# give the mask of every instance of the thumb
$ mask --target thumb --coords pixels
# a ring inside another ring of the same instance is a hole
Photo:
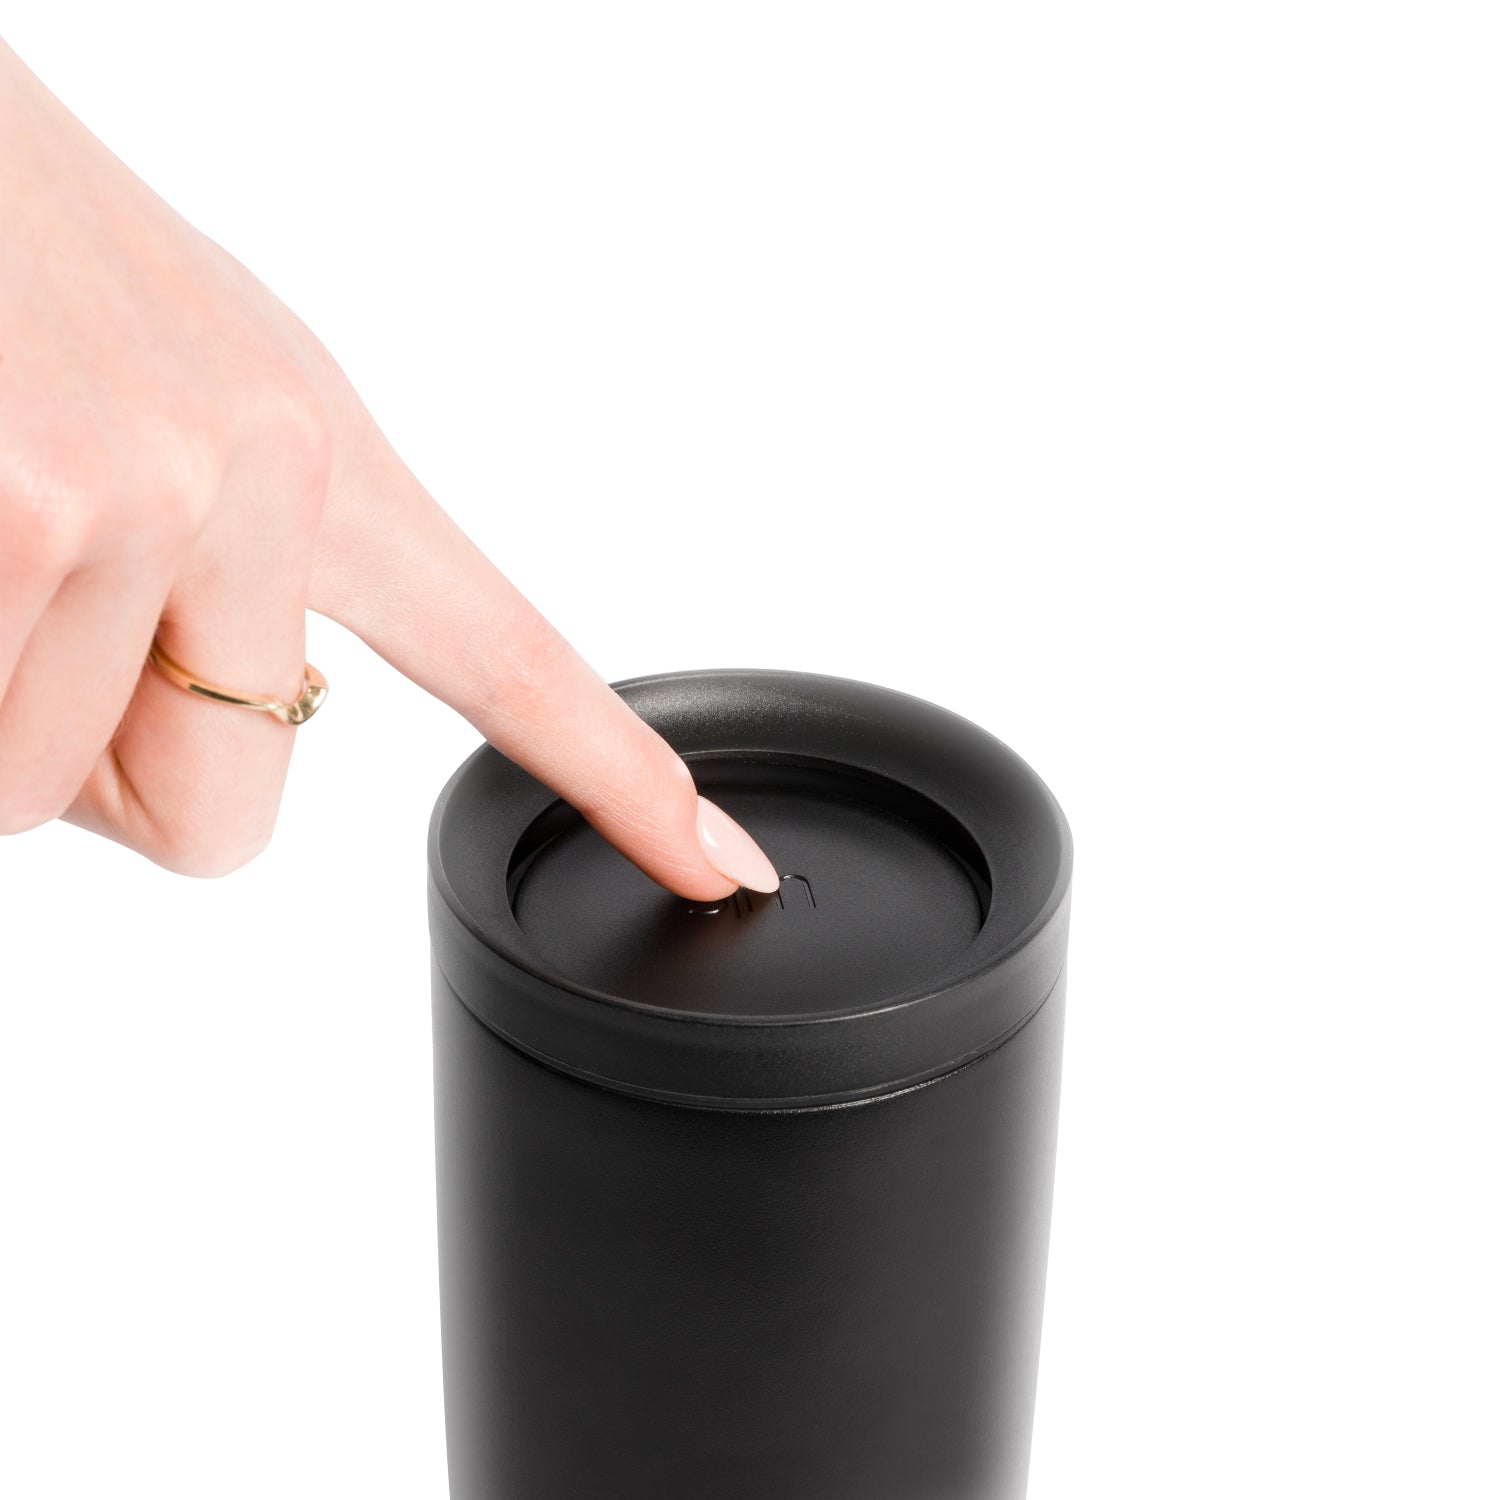
[[[309,606],[352,630],[403,674],[463,714],[495,746],[576,807],[600,834],[660,884],[691,900],[718,900],[741,885],[770,892],[780,884],[774,867],[748,834],[715,805],[698,796],[687,764],[587,664],[557,631],[492,564],[427,493],[367,417],[347,436],[336,433],[334,468],[311,576]]]

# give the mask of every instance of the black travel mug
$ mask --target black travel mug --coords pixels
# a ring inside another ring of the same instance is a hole
[[[1044,1288],[1061,1056],[1072,838],[1060,809],[1038,776],[1007,747],[963,718],[901,693],[835,678],[777,671],[721,670],[657,676],[619,684],[620,694],[688,760],[701,790],[752,833],[783,877],[779,893],[693,904],[658,888],[534,778],[487,746],[460,767],[436,803],[430,837],[441,1303],[449,1469],[453,1500],[1005,1500],[1025,1494]]]

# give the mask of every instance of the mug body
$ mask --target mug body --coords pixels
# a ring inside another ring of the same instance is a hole
[[[525,775],[485,749],[456,776],[434,816],[432,905],[441,1303],[451,1493],[458,1500],[1008,1500],[1025,1494],[1044,1290],[1062,1050],[1070,841],[1061,814],[1029,769],[983,732],[897,693],[797,674],[740,672],[644,679],[621,690],[692,762],[701,786],[761,840],[785,876],[780,894],[697,909],[654,888]],[[859,713],[829,738],[829,704]],[[911,769],[924,757],[947,771],[924,780]]]

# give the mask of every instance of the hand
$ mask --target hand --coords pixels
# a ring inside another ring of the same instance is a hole
[[[19,832],[59,816],[122,842],[175,871],[222,874],[250,860],[270,839],[295,733],[270,717],[197,700],[144,666],[154,635],[169,655],[210,681],[291,700],[301,692],[306,608],[343,622],[406,675],[465,715],[487,739],[575,804],[600,833],[663,885],[690,899],[720,899],[740,884],[774,890],[776,873],[745,832],[696,793],[688,767],[601,680],[460,531],[398,458],[329,354],[300,321],[234,259],[180,218],[85,130],[0,42],[0,194],[6,229],[0,240],[0,832]]]

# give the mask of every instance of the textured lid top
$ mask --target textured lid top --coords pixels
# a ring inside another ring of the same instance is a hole
[[[1064,960],[1071,842],[1060,808],[1034,773],[999,741],[961,718],[904,694],[841,679],[778,671],[722,670],[637,679],[617,689],[690,763],[701,790],[749,830],[782,875],[781,891],[767,897],[744,891],[721,903],[690,903],[657,887],[536,780],[487,746],[454,775],[435,807],[430,842],[434,955],[460,998],[492,1029],[548,1063],[617,1088],[687,1103],[749,1109],[847,1101],[920,1082],[997,1044],[1023,1023],[1049,994]]]

